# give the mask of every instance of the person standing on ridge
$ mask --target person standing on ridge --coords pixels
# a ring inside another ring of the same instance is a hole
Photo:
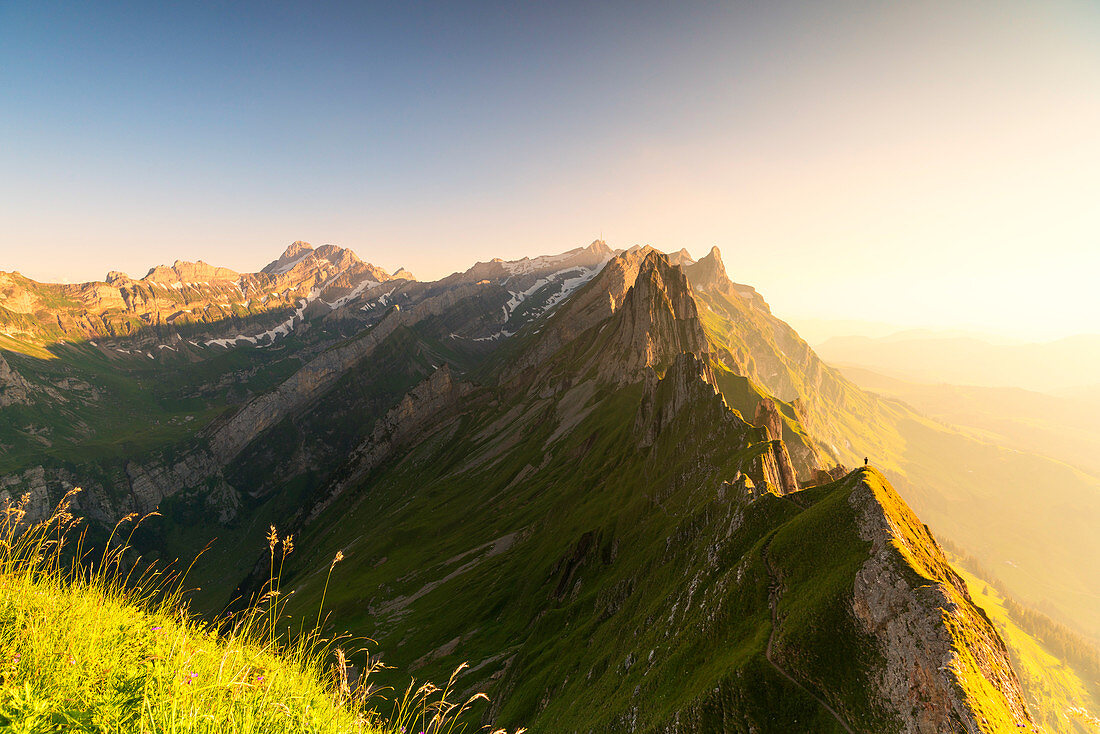
[[[866,466],[868,465],[868,457],[865,457],[864,460],[865,467]]]

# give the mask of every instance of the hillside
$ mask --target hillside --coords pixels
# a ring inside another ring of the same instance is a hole
[[[1018,673],[1022,691],[1041,731],[1057,734],[1092,734],[1100,724],[1100,679],[1095,668],[1088,669],[1076,663],[1066,664],[1064,651],[1044,641],[1036,631],[1024,629],[1020,620],[1011,614],[1012,600],[997,589],[997,584],[963,568],[960,572],[972,597],[988,616],[1007,646],[1014,670]],[[1100,661],[1100,653],[1094,650],[1090,654]]]
[[[1100,569],[1079,559],[1100,557],[1100,540],[1092,530],[1100,520],[1100,478],[1038,453],[1037,447],[1024,450],[932,420],[906,404],[862,390],[826,363],[784,322],[775,317],[756,290],[729,281],[717,251],[686,270],[701,304],[701,315],[716,358],[734,374],[719,381],[726,400],[749,413],[759,399],[750,393],[769,393],[780,398],[786,436],[792,443],[792,458],[798,459],[797,443],[810,443],[820,464],[860,465],[865,457],[882,469],[926,523],[1001,570],[1001,576],[1016,596],[1096,639],[1100,639],[1100,607],[1094,602],[1100,592]]]
[[[449,732],[485,698],[481,695],[455,701],[454,676],[444,689],[410,684],[404,692],[379,690],[370,677],[376,667],[362,641],[343,637],[320,638],[311,630],[289,639],[275,629],[290,625],[276,594],[268,594],[264,603],[236,615],[205,622],[189,613],[178,584],[181,579],[167,568],[125,569],[123,544],[94,558],[82,546],[80,520],[67,513],[73,490],[46,521],[28,527],[25,500],[5,507],[0,523],[0,655],[5,662],[0,678],[0,728],[14,732],[67,732],[257,734],[272,732],[326,734],[394,734],[417,729],[429,734]],[[272,530],[271,559],[292,553],[291,540],[277,538]],[[128,516],[115,528],[122,538],[144,520]],[[268,588],[278,592],[277,579]]]

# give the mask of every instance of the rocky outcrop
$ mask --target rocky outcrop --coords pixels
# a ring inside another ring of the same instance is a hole
[[[856,510],[860,538],[871,543],[870,556],[857,573],[854,587],[853,612],[859,624],[876,642],[885,662],[874,678],[878,696],[896,712],[905,734],[942,734],[992,732],[1031,723],[1021,689],[1004,644],[983,612],[971,601],[964,582],[953,572],[932,536],[884,480],[872,470],[864,470],[848,501]]]
[[[79,486],[82,491],[70,497],[72,513],[106,525],[114,524],[125,512],[135,511],[133,507],[118,507],[99,483],[80,480],[74,473],[62,468],[39,466],[28,467],[21,472],[0,476],[0,509],[8,503],[20,503],[25,496],[25,522],[34,523],[47,519],[51,515],[67,492]]]
[[[795,470],[785,443],[783,439],[783,420],[773,400],[769,398],[764,398],[758,403],[755,413],[753,423],[764,432],[768,440],[772,442],[771,452],[778,475],[777,485],[780,489],[782,494],[786,494],[797,491],[798,487]]]
[[[715,245],[707,255],[694,263],[687,264],[684,268],[686,274],[695,288],[709,288],[727,284],[729,281],[719,249]]]
[[[766,430],[768,440],[783,439],[783,423],[782,418],[773,400],[769,398],[764,398],[758,403],[754,415],[753,423],[759,428]]]
[[[13,369],[0,352],[0,408],[13,405],[28,405],[32,403],[33,386],[21,376],[18,372]]]
[[[658,435],[688,406],[707,408],[716,420],[734,419],[734,415],[726,406],[719,392],[710,366],[691,353],[684,352],[677,356],[662,378],[658,378],[654,369],[647,370],[643,395],[635,419],[635,430],[640,447],[652,446]]]

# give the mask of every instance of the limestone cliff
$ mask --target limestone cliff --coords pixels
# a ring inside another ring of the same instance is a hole
[[[767,439],[772,442],[772,452],[779,479],[778,484],[783,494],[791,493],[798,489],[796,473],[787,448],[783,440],[783,421],[773,400],[769,398],[764,398],[758,404],[754,417],[753,423],[764,432]]]
[[[32,402],[33,387],[19,373],[13,370],[0,352],[0,408],[12,405],[26,405]]]
[[[1023,725],[1030,727],[1030,714],[1004,644],[983,611],[973,603],[962,579],[952,569],[930,533],[880,475],[870,469],[857,473],[863,477],[848,499],[857,514],[860,538],[871,543],[869,557],[856,575],[852,610],[864,630],[875,639],[885,662],[873,678],[879,696],[896,712],[905,734],[941,734],[995,732]]]

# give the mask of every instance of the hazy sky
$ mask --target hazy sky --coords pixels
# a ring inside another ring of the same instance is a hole
[[[603,235],[614,248],[643,243],[702,254],[717,243],[733,278],[757,286],[780,316],[860,319],[993,330],[1046,338],[1100,328],[1100,2],[643,3],[60,3],[0,2],[0,267],[43,280],[95,280],[114,268],[142,276],[151,265],[180,258],[256,271],[295,239],[344,245],[391,271],[402,265],[430,279],[490,258],[563,251]]]

